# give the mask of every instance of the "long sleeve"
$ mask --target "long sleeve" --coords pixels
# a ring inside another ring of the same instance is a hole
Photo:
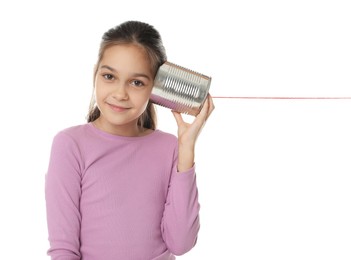
[[[174,167],[173,174],[169,188],[162,225],[163,238],[170,252],[176,255],[181,255],[193,248],[196,243],[200,226],[199,221],[199,212],[200,206],[198,200],[198,192],[196,182],[196,176],[194,167],[185,172],[178,173]]]
[[[81,186],[80,151],[74,141],[67,135],[63,133],[58,133],[53,141],[48,171],[46,175],[45,192],[46,199],[47,217],[50,247],[48,252],[52,260],[77,260],[81,259],[80,250],[80,228],[81,218],[79,205],[81,194]]]
[[[46,176],[45,190],[47,211],[47,218],[50,246],[48,253],[52,260],[79,260],[83,259],[96,260],[137,259],[172,260],[178,255],[184,254],[195,245],[199,228],[199,206],[194,167],[183,173],[176,172],[178,139],[170,134],[157,130],[148,135],[140,137],[127,137],[108,134],[96,128],[91,124],[84,124],[62,130],[54,137],[48,169]]]

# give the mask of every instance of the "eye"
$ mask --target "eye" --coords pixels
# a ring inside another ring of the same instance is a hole
[[[136,80],[134,80],[131,82],[133,86],[140,87],[144,86],[144,83],[142,81]]]
[[[104,74],[102,75],[106,80],[111,81],[114,79],[114,76],[110,74]]]

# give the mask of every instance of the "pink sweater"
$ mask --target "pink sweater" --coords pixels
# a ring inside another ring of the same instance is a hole
[[[147,136],[139,137],[126,137],[111,135],[96,128],[90,123],[66,129],[58,133],[53,140],[51,155],[46,180],[46,197],[47,217],[50,247],[47,254],[54,260],[169,260],[187,252],[195,245],[199,228],[199,207],[195,173],[194,168],[179,174],[176,169],[177,159],[177,138],[170,134],[157,130]]]

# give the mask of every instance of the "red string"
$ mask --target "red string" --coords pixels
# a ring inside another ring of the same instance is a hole
[[[351,97],[254,97],[244,96],[240,97],[228,96],[210,96],[213,98],[230,99],[351,99]]]

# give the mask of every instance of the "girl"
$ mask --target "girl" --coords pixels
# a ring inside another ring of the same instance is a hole
[[[166,61],[166,56],[159,32],[145,22],[129,21],[107,31],[103,36],[94,76],[94,91],[87,123],[62,130],[54,137],[48,169],[45,189],[48,227],[50,247],[48,253],[52,259],[69,260],[166,260],[175,259],[175,255],[181,255],[193,248],[196,242],[199,229],[199,207],[194,162],[194,153],[195,143],[201,129],[214,108],[212,98],[208,97],[201,111],[194,119],[192,123],[186,123],[178,112],[172,111],[178,126],[178,138],[170,134],[156,129],[155,109],[149,99],[153,85],[153,80],[160,65]]]

